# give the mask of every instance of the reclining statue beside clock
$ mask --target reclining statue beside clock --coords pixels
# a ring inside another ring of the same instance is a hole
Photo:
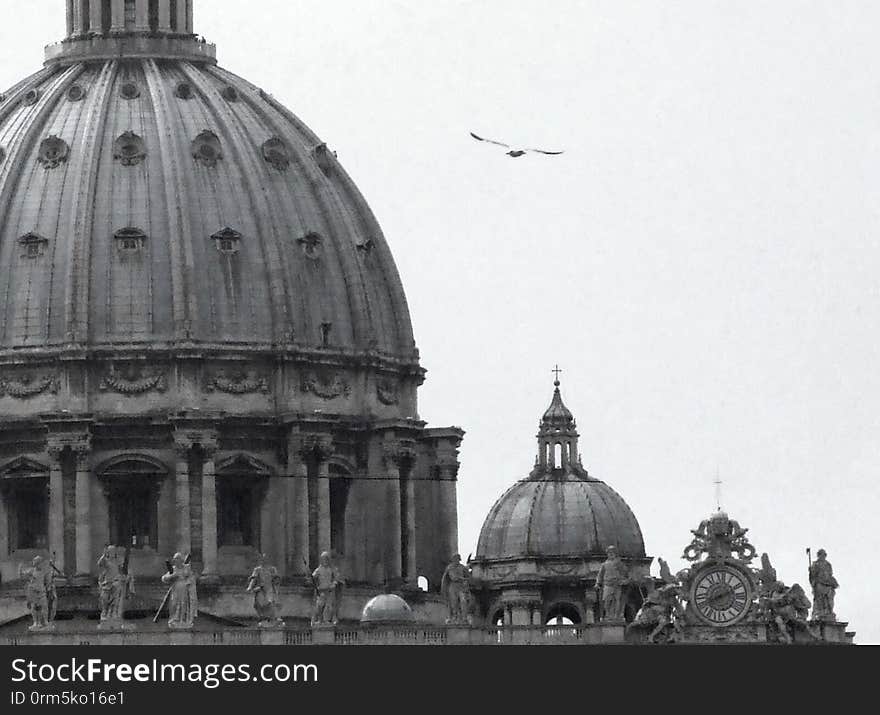
[[[673,642],[685,640],[759,640],[765,638],[784,643],[818,639],[808,618],[811,604],[799,583],[789,587],[779,581],[767,555],[762,556],[760,570],[749,566],[756,552],[746,537],[746,530],[720,510],[691,532],[695,537],[682,555],[692,566],[673,575],[667,563],[660,558],[661,576],[659,580],[649,579],[639,584],[644,602],[626,632],[642,632],[649,642]],[[811,579],[816,582],[823,564],[811,568]],[[746,628],[730,628],[739,624]]]

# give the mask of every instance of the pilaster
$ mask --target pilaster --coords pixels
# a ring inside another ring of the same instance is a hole
[[[215,577],[218,572],[217,506],[216,489],[216,476],[215,457],[217,449],[217,440],[216,435],[205,436],[200,443],[203,458],[201,500],[202,498],[202,547],[203,569],[202,577],[210,579]]]
[[[75,464],[75,495],[76,502],[75,511],[76,533],[76,578],[87,578],[91,572],[91,566],[93,558],[93,552],[91,534],[92,523],[91,502],[91,448],[90,441],[86,441],[72,448]]]
[[[8,512],[6,490],[0,486],[0,560],[6,559],[9,555],[9,545]]]
[[[175,550],[186,557],[192,552],[190,513],[190,480],[189,465],[192,448],[192,442],[179,435],[175,435],[175,497],[176,537]]]

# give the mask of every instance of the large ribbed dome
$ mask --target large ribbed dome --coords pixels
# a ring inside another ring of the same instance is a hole
[[[605,483],[571,473],[563,477],[555,477],[551,474],[518,482],[497,501],[487,517],[481,530],[476,557],[479,561],[531,557],[570,557],[603,556],[608,546],[615,545],[623,558],[645,558],[645,549],[641,531],[635,516],[621,496]]]
[[[5,93],[0,104],[0,333],[0,348],[26,349],[68,345],[99,346],[188,342],[233,345],[297,344],[309,348],[331,347],[344,351],[371,351],[411,359],[416,352],[403,288],[383,234],[360,193],[321,140],[268,94],[214,64],[212,45],[169,32],[127,37],[81,33],[47,50],[47,67]]]

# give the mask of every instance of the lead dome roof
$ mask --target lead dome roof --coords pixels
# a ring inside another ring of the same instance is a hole
[[[91,34],[47,48],[47,66],[4,93],[0,105],[0,266],[0,351],[21,353],[76,345],[96,348],[126,345],[164,346],[184,342],[214,344],[234,348],[288,344],[390,355],[413,363],[417,358],[406,298],[389,246],[366,201],[323,141],[277,101],[257,87],[213,63],[211,47],[193,37]]]

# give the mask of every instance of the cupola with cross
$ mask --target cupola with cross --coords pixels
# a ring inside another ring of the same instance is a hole
[[[557,366],[554,371],[556,378],[554,385],[555,389],[551,404],[542,417],[537,437],[539,446],[536,468],[541,472],[568,471],[583,472],[578,446],[579,435],[576,428],[576,422],[572,414],[562,401],[559,376],[561,369]]]

